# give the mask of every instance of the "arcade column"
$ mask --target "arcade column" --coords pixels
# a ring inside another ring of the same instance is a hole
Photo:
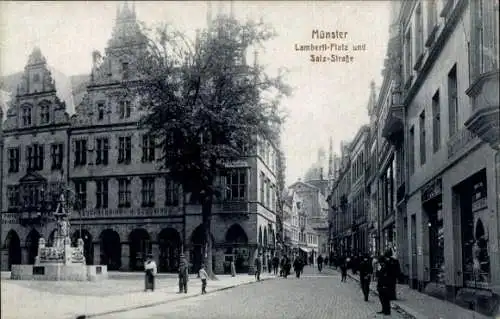
[[[128,242],[125,242],[121,243],[121,269],[119,270],[129,270],[130,268],[130,246]]]
[[[101,256],[100,243],[99,241],[93,243],[93,264],[96,265],[100,265],[101,263]]]

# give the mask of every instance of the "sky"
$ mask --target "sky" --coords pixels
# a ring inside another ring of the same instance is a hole
[[[370,84],[373,79],[378,87],[382,80],[381,72],[387,48],[389,24],[389,1],[233,1],[233,13],[238,20],[262,20],[272,26],[278,36],[265,43],[259,54],[259,62],[265,66],[268,74],[275,74],[279,68],[284,67],[289,71],[285,81],[293,87],[293,95],[283,100],[282,108],[288,113],[282,136],[287,168],[286,175],[287,185],[297,181],[317,159],[318,148],[328,151],[330,136],[333,142],[333,151],[340,154],[340,142],[352,140],[360,126],[368,123],[367,106]],[[0,6],[0,76],[22,71],[34,46],[39,46],[49,65],[66,75],[89,74],[92,61],[91,52],[96,49],[103,52],[110,37],[116,15],[116,9],[120,2],[64,2],[53,2],[47,1],[27,2],[1,1]],[[189,36],[194,36],[195,30],[206,27],[207,2],[177,1],[156,2],[140,1],[135,4],[138,19],[150,26],[166,21]],[[305,52],[296,50],[296,46],[324,44],[330,47],[331,43],[348,45],[348,51]],[[310,62],[310,53],[327,56],[334,54],[345,57],[346,53],[355,58],[351,63],[333,62]],[[313,30],[348,32],[345,39],[312,39]],[[215,15],[221,6],[224,12],[229,12],[229,2],[212,2],[212,9]],[[365,51],[352,51],[353,45],[365,45]]]

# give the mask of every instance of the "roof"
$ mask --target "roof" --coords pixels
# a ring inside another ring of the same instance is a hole
[[[298,181],[287,187],[290,189],[294,188],[300,185],[302,185],[309,188],[317,190],[321,190],[319,188],[313,185],[306,182]]]

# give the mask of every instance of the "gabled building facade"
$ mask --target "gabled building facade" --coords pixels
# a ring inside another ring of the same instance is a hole
[[[136,55],[145,48],[145,39],[140,30],[134,6],[118,5],[115,27],[103,55],[94,50],[91,75],[82,100],[71,117],[67,114],[64,103],[57,98],[56,85],[52,79],[45,59],[38,48],[29,57],[23,80],[3,122],[2,183],[2,269],[8,269],[12,264],[33,262],[36,255],[40,235],[49,240],[55,227],[43,214],[50,212],[51,194],[59,192],[61,185],[69,186],[73,207],[71,216],[72,238],[84,238],[86,263],[107,265],[110,270],[140,270],[146,254],[152,253],[162,272],[177,271],[180,252],[187,254],[193,271],[197,271],[202,261],[203,235],[201,208],[195,195],[187,194],[183,199],[181,190],[159,166],[160,149],[156,149],[154,140],[136,125],[145,107],[138,98],[125,89],[123,84],[137,79]],[[266,258],[274,254],[276,233],[276,190],[277,148],[270,141],[262,141],[257,145],[249,146],[248,155],[227,166],[227,175],[218,181],[226,192],[214,203],[211,233],[214,271],[219,274],[229,270],[229,261],[234,260],[237,272],[253,272],[253,260],[261,253]]]

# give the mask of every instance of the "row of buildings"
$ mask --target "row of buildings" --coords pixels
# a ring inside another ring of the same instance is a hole
[[[330,249],[333,254],[350,254],[360,252],[382,253],[386,248],[392,248],[400,262],[403,275],[401,279],[415,289],[468,307],[473,302],[481,312],[490,313],[498,306],[500,290],[500,203],[499,58],[499,2],[484,0],[430,0],[426,1],[392,1],[391,8],[390,37],[381,87],[377,90],[372,83],[368,106],[369,124],[361,127],[352,141],[341,146],[341,154],[334,160],[338,165],[329,194],[330,218]]]
[[[187,254],[195,272],[202,261],[203,239],[201,208],[196,197],[189,194],[184,198],[165,170],[159,169],[160,149],[155,147],[154,141],[137,124],[144,107],[137,98],[128,94],[121,84],[135,78],[134,56],[145,48],[145,37],[141,34],[134,6],[118,5],[115,27],[102,57],[98,51],[93,52],[92,70],[73,115],[68,114],[70,107],[58,97],[58,84],[54,81],[46,60],[40,49],[35,48],[29,57],[16,91],[10,92],[12,97],[5,114],[0,108],[0,153],[1,269],[8,270],[12,264],[33,263],[36,257],[39,238],[44,237],[50,243],[56,228],[50,214],[63,187],[72,189],[70,201],[75,205],[70,218],[73,239],[84,238],[86,263],[107,265],[110,270],[141,270],[145,254],[151,253],[158,262],[160,271],[177,271],[180,252]],[[260,251],[265,259],[273,255],[276,248],[276,214],[277,198],[276,173],[278,164],[276,147],[268,141],[250,148],[248,155],[228,166],[227,176],[218,180],[226,190],[214,206],[211,234],[214,270],[217,274],[229,271],[228,262],[234,259],[237,272],[252,271],[254,259]]]

